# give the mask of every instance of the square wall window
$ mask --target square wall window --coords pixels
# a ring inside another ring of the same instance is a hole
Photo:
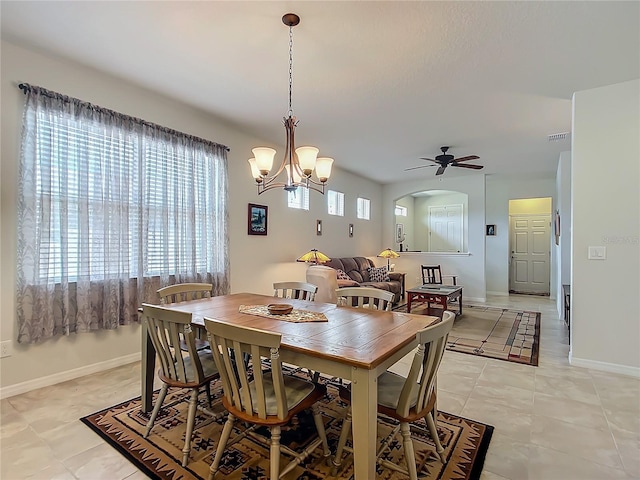
[[[295,191],[288,192],[288,207],[298,209],[309,210],[309,188],[298,187]]]
[[[328,214],[340,216],[344,216],[344,193],[330,190],[328,190],[327,194],[328,210]]]
[[[396,205],[395,208],[395,215],[398,216],[407,216],[407,208],[399,205]]]
[[[370,220],[370,200],[365,198],[357,198],[357,218],[359,219]]]

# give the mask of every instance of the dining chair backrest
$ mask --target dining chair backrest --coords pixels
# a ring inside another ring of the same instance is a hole
[[[212,297],[213,285],[205,283],[182,283],[164,287],[157,290],[157,292],[160,297],[160,304],[166,304],[179,303],[185,301]]]
[[[440,265],[431,266],[425,265],[421,265],[422,275],[422,284],[443,284],[442,278],[441,267]]]
[[[318,288],[317,286],[310,283],[302,282],[274,282],[273,285],[275,297],[293,299],[300,299],[314,301]]]
[[[288,411],[281,360],[278,354],[282,336],[278,333],[269,332],[248,327],[232,325],[205,318],[205,323],[215,362],[221,377],[224,397],[228,403],[238,410],[244,411],[248,415],[263,419],[267,418],[267,405],[276,405],[278,419],[284,419],[287,415]],[[261,368],[263,358],[269,358],[270,366],[268,371]],[[252,372],[246,368],[249,364],[253,365]],[[252,375],[253,381],[250,387],[249,373]],[[236,360],[244,357],[245,362],[236,362]]]
[[[338,297],[338,305],[350,306],[358,308],[366,308],[376,310],[382,310],[391,311],[393,300],[395,295],[391,292],[371,287],[346,287],[336,289],[336,293]]]
[[[419,345],[412,362],[411,367],[404,383],[396,409],[397,413],[403,417],[407,417],[413,404],[418,413],[427,406],[435,385],[436,375],[446,347],[448,335],[453,325],[455,314],[446,310],[441,321],[420,331],[416,335]],[[417,392],[417,403],[414,402],[416,390]]]
[[[146,326],[148,334],[159,358],[163,375],[170,380],[187,384],[192,383],[201,383],[204,378],[203,368],[196,349],[194,333],[191,326],[192,314],[178,311],[155,305],[143,304],[142,320]],[[173,348],[172,345],[182,345],[186,346],[185,350],[178,348]]]

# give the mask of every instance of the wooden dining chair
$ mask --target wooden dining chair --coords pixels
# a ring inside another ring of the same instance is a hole
[[[160,297],[160,305],[178,303],[185,301],[211,297],[213,293],[213,285],[206,283],[181,283],[177,284],[171,285],[158,289],[157,292]]]
[[[384,372],[377,380],[378,400],[377,413],[400,422],[385,439],[383,439],[377,454],[378,464],[409,476],[410,480],[417,480],[417,469],[414,449],[409,425],[423,419],[426,423],[429,433],[435,445],[438,456],[442,463],[446,463],[446,457],[437,433],[436,384],[437,372],[446,346],[448,335],[453,325],[455,314],[446,310],[441,321],[420,331],[416,335],[419,345],[406,378],[389,371]],[[334,460],[334,476],[341,464],[343,450],[353,451],[345,445],[351,429],[352,414],[350,405],[342,427]],[[385,450],[390,447],[397,433],[401,433],[406,465],[405,469],[381,457]],[[350,404],[351,394],[349,386],[340,386],[339,397]]]
[[[350,306],[358,308],[366,308],[370,309],[391,311],[393,303],[394,294],[388,291],[370,287],[345,287],[336,289],[336,293],[338,297],[338,305],[346,306]]]
[[[214,359],[220,372],[223,389],[223,404],[229,414],[218,443],[214,459],[211,465],[209,479],[214,478],[226,448],[247,435],[255,436],[254,428],[260,426],[270,427],[270,479],[277,480],[291,471],[322,444],[327,459],[331,456],[321,414],[316,403],[326,395],[326,387],[295,376],[284,375],[279,354],[281,334],[227,324],[205,317],[205,323],[210,343],[215,346],[212,350]],[[293,417],[306,409],[311,409],[319,436],[300,454],[280,444],[281,427],[289,423]],[[229,441],[236,419],[253,426]],[[280,453],[292,454],[295,458],[280,472]],[[234,362],[233,358],[241,358],[249,356],[254,369],[248,370],[243,362]],[[268,358],[270,362],[269,370],[262,370],[262,358]]]
[[[197,351],[195,343],[195,336],[191,326],[192,317],[191,313],[180,312],[163,307],[147,304],[143,304],[142,320],[145,325],[159,359],[161,367],[158,372],[158,376],[163,383],[145,432],[144,437],[148,437],[150,433],[170,387],[191,389],[191,394],[187,418],[185,440],[183,451],[182,466],[186,466],[189,458],[192,433],[194,428],[198,397],[201,387],[205,386],[209,407],[211,406],[210,382],[220,377],[218,370],[209,350]],[[171,345],[186,345],[186,351],[181,348],[176,349]]]
[[[457,275],[443,275],[441,269],[441,265],[421,265],[422,277],[422,284],[433,284],[440,285],[444,284],[443,279],[447,278],[451,279],[452,285],[457,285]]]
[[[210,298],[213,293],[213,285],[205,283],[182,283],[168,286],[158,289],[157,292],[160,297],[160,304],[164,305],[205,298]],[[208,349],[209,345],[207,341],[200,338],[196,338],[196,349],[201,350]],[[183,343],[180,348],[185,349],[185,345]]]
[[[314,301],[318,288],[317,286],[310,283],[302,282],[273,282],[274,296],[276,297],[288,299],[298,299]]]

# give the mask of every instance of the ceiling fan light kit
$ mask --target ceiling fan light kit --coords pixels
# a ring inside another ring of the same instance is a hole
[[[442,175],[448,166],[459,167],[478,170],[483,168],[482,165],[462,163],[470,160],[475,160],[480,158],[479,156],[473,155],[457,158],[452,155],[447,153],[450,147],[448,146],[442,146],[441,148],[442,154],[435,157],[435,159],[421,157],[422,160],[426,160],[434,163],[434,165],[422,165],[405,169],[405,171],[413,170],[421,168],[434,166],[438,165],[439,167],[435,175]]]

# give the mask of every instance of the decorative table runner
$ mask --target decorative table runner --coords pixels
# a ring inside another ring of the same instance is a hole
[[[267,305],[240,305],[239,312],[254,315],[296,323],[311,322],[327,322],[328,320],[323,313],[297,309],[293,309],[290,313],[283,315],[276,315],[269,313]]]

